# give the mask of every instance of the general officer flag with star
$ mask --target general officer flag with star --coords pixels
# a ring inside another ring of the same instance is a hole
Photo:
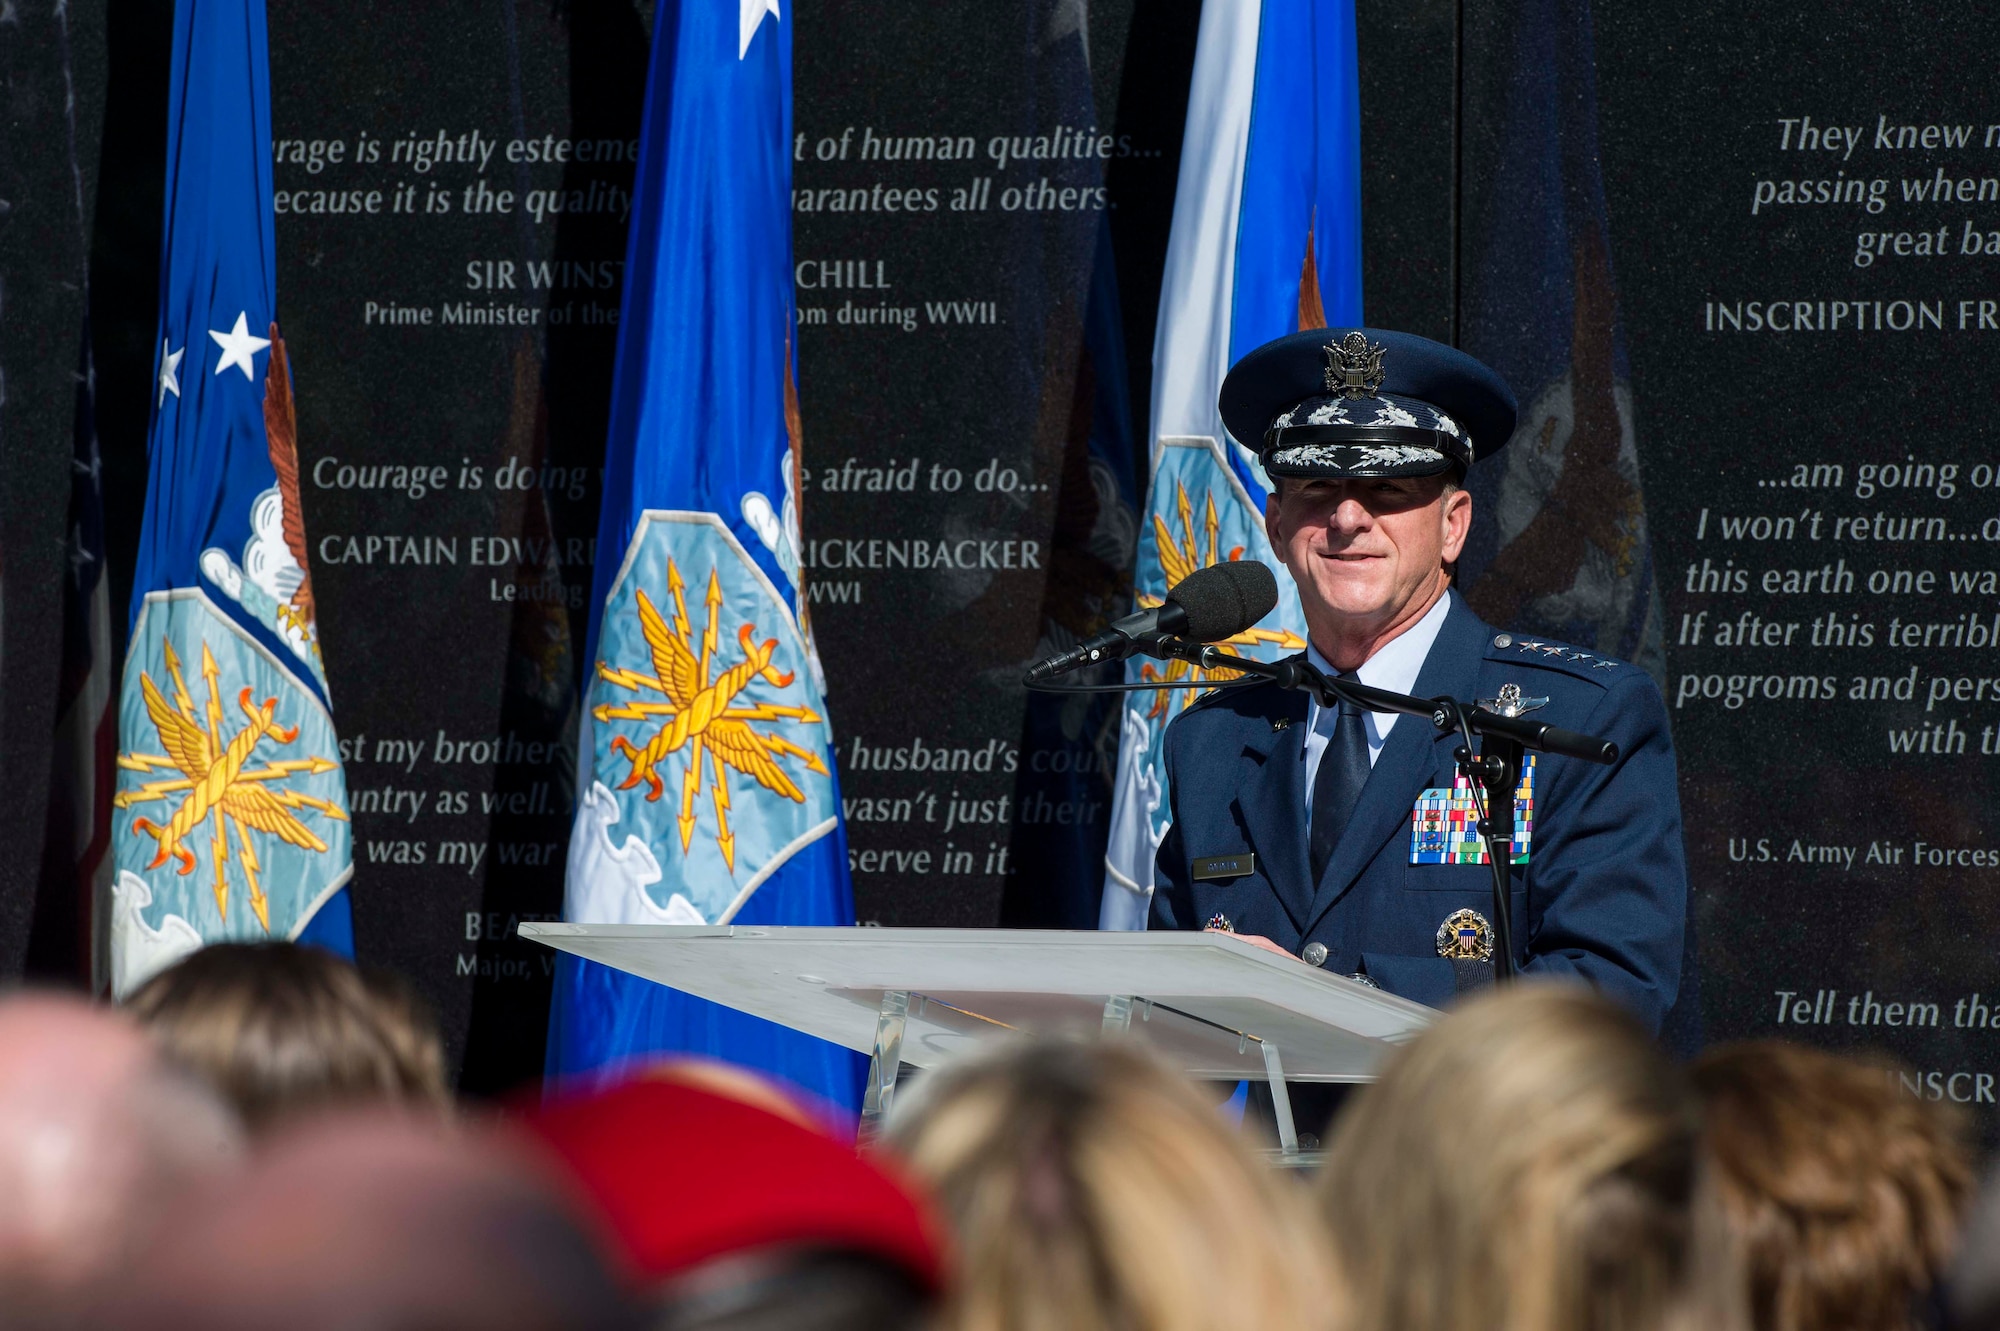
[[[1228,641],[1234,650],[1267,659],[1305,649],[1303,613],[1262,529],[1269,484],[1255,455],[1260,440],[1233,440],[1222,424],[1216,397],[1229,366],[1252,349],[1291,331],[1361,323],[1358,76],[1353,0],[1231,0],[1203,5],[1153,353],[1151,484],[1134,574],[1140,606],[1158,606],[1168,588],[1200,567],[1232,558],[1261,559],[1280,571],[1281,604],[1263,624]],[[1166,725],[1199,694],[1186,689],[1134,693],[1126,705],[1099,920],[1105,929],[1145,929],[1153,886],[1154,856],[1171,818],[1162,748]],[[1127,683],[1186,682],[1208,676],[1185,664],[1134,661],[1128,664]]]
[[[295,939],[352,955],[351,840],[346,791],[320,652],[299,490],[291,379],[276,316],[269,82],[264,0],[177,0],[168,113],[167,166],[147,495],[119,699],[119,747],[112,831],[115,866],[107,940],[111,989],[120,997],[156,971],[206,943],[226,939]]]
[[[791,248],[791,19],[778,0],[739,0],[739,5],[663,0],[658,9],[628,252],[600,525],[578,787],[581,793],[569,851],[565,919],[577,923],[849,925],[853,916],[831,738],[805,616],[799,533],[799,427],[793,382],[794,318]],[[855,1105],[863,1066],[852,1052],[620,972],[567,956],[560,958],[547,1064],[552,1075],[583,1073],[653,1051],[694,1051],[761,1068],[838,1104]]]

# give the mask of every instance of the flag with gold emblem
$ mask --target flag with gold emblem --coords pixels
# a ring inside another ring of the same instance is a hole
[[[109,988],[118,996],[204,943],[226,939],[307,940],[351,956],[351,839],[344,778],[320,652],[299,487],[291,378],[276,313],[269,84],[263,0],[177,0],[171,74],[166,183],[147,496],[119,699],[119,742],[112,836],[115,873],[105,941]]]
[[[627,258],[593,599],[576,814],[568,856],[565,919],[578,923],[851,925],[854,921],[829,729],[805,614],[799,531],[800,426],[795,397],[790,216],[792,11],[788,0],[744,0],[740,7],[664,0],[659,4]],[[836,1103],[856,1103],[861,1065],[847,1050],[567,954],[560,958],[547,1064],[552,1074],[578,1074],[657,1050],[703,1053],[770,1072]]]
[[[1266,341],[1300,329],[1361,323],[1358,94],[1353,0],[1244,0],[1203,6],[1154,349],[1151,479],[1135,577],[1139,606],[1158,606],[1168,588],[1198,568],[1227,559],[1261,558],[1279,572],[1280,606],[1262,625],[1230,641],[1231,650],[1268,659],[1305,649],[1305,629],[1298,599],[1264,535],[1263,512],[1269,485],[1256,459],[1257,440],[1232,440],[1220,418],[1216,395],[1230,364]],[[1153,885],[1154,857],[1170,818],[1162,749],[1165,726],[1201,691],[1161,689],[1128,695],[1099,920],[1104,929],[1145,929]],[[1199,682],[1206,674],[1179,662],[1164,665],[1135,659],[1128,664],[1127,683]]]

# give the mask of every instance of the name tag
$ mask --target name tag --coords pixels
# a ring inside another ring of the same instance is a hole
[[[1484,842],[1477,836],[1478,800],[1462,775],[1451,788],[1434,788],[1423,790],[1412,808],[1410,864],[1487,864]],[[1534,814],[1535,755],[1525,755],[1517,797],[1511,863],[1524,864],[1530,861]]]
[[[1205,857],[1194,860],[1191,867],[1191,878],[1196,881],[1229,879],[1255,873],[1255,854],[1247,852],[1233,855]]]

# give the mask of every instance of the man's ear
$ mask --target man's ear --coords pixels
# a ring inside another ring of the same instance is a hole
[[[1443,541],[1440,561],[1447,565],[1455,564],[1459,558],[1468,537],[1473,508],[1472,495],[1462,487],[1452,490],[1445,496],[1440,517]]]
[[[1264,520],[1267,539],[1280,562],[1284,562],[1284,544],[1280,534],[1281,493],[1282,482],[1274,479],[1274,489],[1267,495],[1264,512]]]

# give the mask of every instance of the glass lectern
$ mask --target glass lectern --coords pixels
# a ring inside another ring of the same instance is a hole
[[[1300,1154],[1285,1083],[1370,1081],[1382,1057],[1437,1018],[1434,1010],[1221,934],[855,927],[665,926],[526,923],[521,936],[872,1055],[862,1121],[865,1132],[889,1110],[902,1064],[932,1068],[981,1040],[1004,1032],[1088,1029],[1143,1041],[1191,1078],[1221,1081],[1269,1079],[1283,1155]]]

